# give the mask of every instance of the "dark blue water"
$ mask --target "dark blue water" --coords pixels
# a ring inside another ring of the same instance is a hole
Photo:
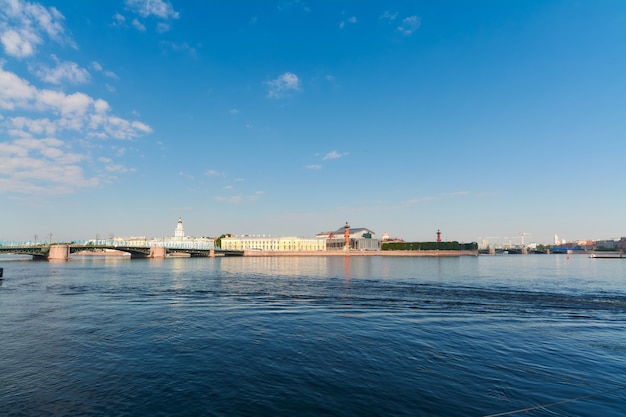
[[[0,290],[0,416],[484,416],[586,397],[513,415],[538,416],[626,416],[626,260],[591,259],[581,255],[506,255],[443,259],[370,257],[340,258],[197,258],[154,260],[76,258],[67,263],[0,260],[5,275]]]

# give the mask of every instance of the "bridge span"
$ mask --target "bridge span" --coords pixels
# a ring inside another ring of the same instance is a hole
[[[106,244],[94,245],[72,244],[53,244],[51,245],[33,245],[11,246],[0,246],[0,253],[11,254],[31,255],[35,259],[68,261],[71,254],[88,251],[111,250],[115,250],[130,253],[131,259],[144,258],[164,258],[168,255],[179,253],[187,254],[192,257],[210,257],[233,256],[244,256],[244,251],[226,250],[218,248],[214,248],[195,246],[178,246],[174,245],[170,246],[155,246],[117,245]]]

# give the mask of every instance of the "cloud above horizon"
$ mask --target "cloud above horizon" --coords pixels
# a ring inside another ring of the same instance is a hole
[[[65,33],[63,24],[64,16],[54,7],[45,7],[39,4],[18,0],[0,0],[0,41],[7,55],[20,59],[32,56],[36,53],[36,49],[44,43],[46,37],[58,43],[66,43],[75,48],[75,44]]]
[[[62,63],[55,55],[51,56],[57,66],[52,67],[42,64],[36,65],[33,71],[39,79],[48,83],[58,85],[67,82],[73,84],[82,84],[87,83],[90,79],[90,74],[86,69],[79,67],[76,63],[67,61]]]
[[[296,74],[290,72],[286,72],[281,75],[275,79],[265,83],[269,86],[267,97],[269,98],[276,99],[282,98],[286,96],[291,92],[297,92],[301,91],[301,86],[300,80]]]
[[[343,153],[343,154],[336,151],[332,151],[328,153],[321,159],[326,160],[328,160],[337,159],[347,155],[347,153]]]
[[[180,16],[179,12],[175,11],[171,3],[167,1],[159,0],[126,0],[126,5],[130,10],[144,18],[152,16],[162,19],[178,19]]]
[[[410,35],[418,29],[421,25],[421,19],[414,15],[404,18],[402,21],[402,25],[397,27],[397,30],[406,36]]]
[[[65,17],[54,7],[46,7],[34,2],[19,0],[0,0],[0,41],[8,59],[27,60],[27,66],[31,75],[48,84],[54,85],[54,89],[38,87],[26,78],[6,69],[8,61],[0,59],[0,190],[0,194],[7,194],[13,197],[29,195],[55,195],[71,193],[80,189],[98,187],[114,179],[117,175],[134,172],[136,168],[128,167],[119,160],[126,155],[126,149],[115,145],[104,145],[103,140],[133,140],[151,132],[153,128],[138,120],[130,120],[114,115],[108,102],[79,91],[65,92],[65,86],[85,84],[91,82],[91,75],[87,69],[72,61],[66,61],[52,53],[48,62],[43,62],[37,55],[38,48],[50,41],[77,49],[77,45],[66,32],[64,25]],[[118,78],[113,72],[106,70],[96,61],[91,61],[90,68],[110,78]]]
[[[60,91],[37,88],[24,79],[0,66],[0,132],[12,139],[0,141],[0,193],[53,195],[70,193],[79,189],[99,186],[114,174],[133,172],[133,168],[128,168],[107,158],[103,159],[90,157],[88,149],[93,147],[92,141],[106,139],[131,140],[151,132],[150,126],[138,120],[127,120],[111,114],[110,105],[104,99],[95,99],[81,92],[66,94]],[[95,171],[90,174],[86,173],[86,163]],[[60,76],[55,80],[60,82],[64,77]]]

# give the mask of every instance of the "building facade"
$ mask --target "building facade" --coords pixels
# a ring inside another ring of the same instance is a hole
[[[381,250],[382,246],[382,241],[374,237],[375,233],[369,229],[365,228],[350,228],[347,222],[344,227],[330,232],[322,232],[317,234],[315,237],[325,239],[327,243],[327,250],[366,250],[371,251]]]
[[[221,248],[225,250],[238,250],[261,251],[326,251],[326,243],[325,239],[313,238],[287,237],[273,237],[249,236],[245,235],[237,237],[225,237],[221,239]]]
[[[174,236],[166,236],[159,238],[147,238],[143,236],[126,238],[118,238],[115,243],[119,245],[138,246],[163,246],[172,248],[195,249],[211,249],[215,247],[215,239],[208,237],[195,237],[186,235],[184,229],[182,219],[179,217],[174,233]]]

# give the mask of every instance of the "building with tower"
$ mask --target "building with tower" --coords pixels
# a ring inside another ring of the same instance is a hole
[[[174,233],[174,239],[176,242],[180,242],[184,241],[185,237],[185,236],[182,219],[180,216],[178,220],[177,226]]]
[[[143,236],[138,237],[122,238],[116,239],[117,243],[122,244],[141,246],[164,246],[174,248],[187,248],[210,249],[215,247],[215,239],[208,237],[197,237],[185,235],[182,218],[179,217],[173,236],[168,236],[147,238]]]
[[[365,228],[352,228],[346,223],[342,228],[329,232],[322,232],[317,234],[316,237],[325,239],[327,243],[327,250],[381,250],[382,246],[382,240],[374,237],[375,233],[369,229]]]
[[[221,239],[221,249],[228,250],[265,251],[294,252],[316,252],[350,250],[381,250],[382,245],[382,241],[373,237],[374,232],[366,228],[351,228],[347,223],[341,228],[331,232],[324,232],[317,234],[314,238],[292,237],[277,237],[254,235],[247,235],[227,237]]]

